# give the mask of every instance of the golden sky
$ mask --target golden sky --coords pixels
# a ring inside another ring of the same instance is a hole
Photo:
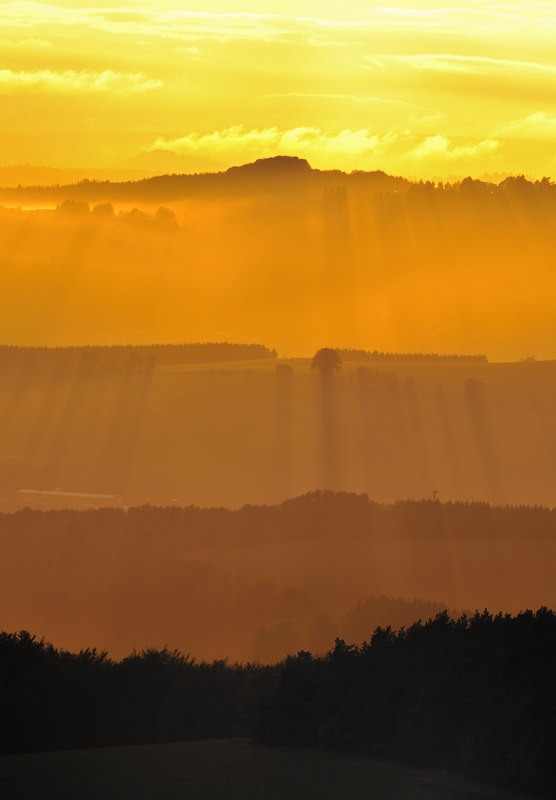
[[[67,167],[143,166],[158,171],[198,171],[220,169],[278,153],[305,156],[315,168],[378,169],[407,176],[444,177],[503,172],[556,176],[556,3],[482,0],[457,2],[397,2],[389,7],[360,0],[234,0],[204,0],[110,3],[87,0],[72,3],[0,2],[0,88],[1,96],[0,166],[22,163]]]

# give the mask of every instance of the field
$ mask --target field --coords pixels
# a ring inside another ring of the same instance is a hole
[[[556,504],[556,362],[474,364],[346,363],[334,383],[324,390],[320,377],[309,369],[309,358],[162,368],[150,374],[72,372],[57,368],[2,374],[0,382],[0,432],[3,444],[0,465],[0,508],[11,511],[15,491],[22,488],[62,488],[68,491],[123,494],[126,506],[144,503],[238,507],[246,503],[273,503],[318,488],[364,492],[377,502],[393,502],[396,498],[429,497],[437,489],[440,499],[474,499],[493,503]],[[474,399],[465,395],[465,380],[479,381],[479,391]],[[294,373],[278,376],[275,365],[291,366]],[[373,369],[374,373],[357,374],[358,366]]]
[[[517,796],[489,786],[462,779],[446,772],[414,769],[363,757],[301,750],[280,751],[254,747],[247,740],[231,741],[211,741],[4,756],[0,760],[0,792],[6,800],[96,800],[176,800],[183,797],[199,800],[284,800],[364,800],[518,800]]]

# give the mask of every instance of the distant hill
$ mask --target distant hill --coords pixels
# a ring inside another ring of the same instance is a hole
[[[323,171],[313,169],[305,159],[287,156],[278,156],[271,158],[259,159],[252,163],[230,168],[224,172],[197,174],[167,174],[135,181],[84,180],[71,184],[56,186],[14,186],[0,188],[0,203],[12,204],[38,202],[45,203],[60,202],[67,199],[91,201],[168,202],[198,195],[228,195],[256,191],[260,192],[281,190],[302,184],[316,188],[340,184],[364,190],[372,194],[388,191],[393,192],[406,190],[411,183],[406,179],[387,175],[383,171],[345,173],[338,170]],[[175,160],[170,156],[167,165],[174,169]]]
[[[257,159],[255,162],[239,166],[230,167],[227,171],[228,175],[262,176],[267,177],[271,176],[286,177],[297,175],[306,175],[313,170],[308,161],[304,159],[294,156],[278,156],[270,158],[265,158]]]

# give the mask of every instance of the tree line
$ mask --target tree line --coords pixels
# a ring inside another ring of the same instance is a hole
[[[556,510],[543,506],[495,506],[485,502],[416,500],[401,500],[391,504],[380,504],[370,500],[367,494],[316,490],[274,505],[246,505],[239,509],[141,505],[124,510],[115,508],[76,510],[69,509],[46,511],[25,508],[12,513],[0,513],[0,540],[16,538],[32,540],[36,536],[62,537],[96,533],[103,538],[140,534],[179,548],[214,547],[292,542],[328,538],[344,539],[357,538],[460,539],[492,541],[556,541]]]
[[[556,690],[553,677],[556,666],[556,614],[545,608],[512,616],[485,612],[453,620],[446,612],[398,632],[378,627],[361,648],[340,640],[321,658],[303,650],[270,667],[256,663],[200,662],[177,651],[147,649],[116,662],[93,648],[70,654],[26,633],[0,633],[0,753],[12,753],[58,749],[250,736],[262,745],[315,747],[376,755],[401,762],[456,770],[469,777],[516,789],[546,799],[556,794],[556,769],[554,765]]]
[[[54,368],[60,370],[103,371],[122,370],[131,372],[151,370],[158,366],[211,363],[276,358],[277,352],[261,344],[240,344],[225,342],[198,343],[94,346],[39,347],[0,345],[0,370],[12,370]]]
[[[410,764],[452,769],[468,776],[545,798],[556,795],[556,769],[554,765],[556,690],[552,674],[556,666],[556,614],[543,607],[535,613],[527,611],[514,616],[484,612],[454,620],[445,612],[426,622],[395,633],[389,628],[378,628],[363,647],[348,645],[340,639],[325,657],[315,658],[305,651],[287,659],[280,669],[278,689],[265,697],[257,718],[256,739],[266,745],[314,746],[375,755]]]
[[[461,363],[465,363],[469,362],[476,363],[487,363],[488,359],[485,355],[468,355],[425,353],[396,353],[372,351],[373,352],[360,349],[346,349],[338,348],[337,351],[343,361],[388,362],[394,361],[399,362],[413,362],[420,363],[424,362]]]

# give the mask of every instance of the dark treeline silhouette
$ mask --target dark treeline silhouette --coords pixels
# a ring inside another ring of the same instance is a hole
[[[389,628],[369,631],[369,641],[358,648],[339,639],[326,656],[316,657],[303,650],[275,665],[199,662],[176,651],[147,649],[116,662],[92,649],[74,653],[57,649],[25,632],[0,634],[0,674],[4,691],[0,697],[0,752],[9,753],[244,736],[253,736],[260,745],[318,747],[375,755],[412,764],[452,769],[470,777],[547,798],[556,793],[556,770],[554,764],[556,690],[553,677],[556,666],[556,614],[546,608],[513,616],[484,612],[455,620],[445,613],[396,633]]]
[[[170,228],[177,228],[176,215],[171,209],[162,206],[157,209],[154,215],[134,207],[128,211],[120,210],[116,215],[113,203],[99,203],[91,209],[87,201],[68,199],[58,204],[55,210],[57,215],[66,215],[106,221],[111,220],[121,223],[136,224],[150,227],[151,231],[156,231],[157,227],[166,231]]]
[[[378,197],[378,211],[387,214],[403,203],[425,216],[432,211],[436,214],[454,210],[458,207],[468,209],[479,204],[488,212],[487,224],[491,224],[500,212],[510,223],[512,216],[510,205],[515,202],[528,207],[534,215],[556,205],[556,185],[548,178],[529,182],[524,176],[509,176],[498,184],[469,177],[452,183],[436,183],[432,181],[413,181],[397,176],[391,176],[379,170],[370,172],[358,171],[347,173],[337,170],[320,170],[311,168],[306,160],[295,157],[277,156],[216,173],[188,174],[167,174],[134,181],[84,180],[67,185],[0,187],[0,201],[9,203],[78,201],[85,202],[170,202],[192,197],[206,195],[225,196],[255,191],[270,192],[288,190],[297,184],[310,188],[321,188],[328,194],[347,191],[361,192]]]
[[[360,361],[387,362],[391,361],[404,362],[454,362],[458,363],[469,362],[487,362],[488,358],[484,355],[468,355],[425,353],[392,353],[386,352],[368,351],[357,349],[346,349],[338,348],[337,351],[343,361]]]
[[[275,505],[246,505],[239,509],[186,507],[145,505],[124,510],[118,509],[40,511],[25,508],[13,513],[0,513],[0,537],[52,537],[73,535],[126,536],[138,534],[152,536],[154,541],[179,548],[220,547],[302,541],[327,538],[348,539],[352,538],[467,539],[503,541],[556,541],[556,510],[541,506],[495,506],[481,502],[434,502],[428,499],[399,501],[389,505],[375,503],[365,494],[317,490]]]
[[[534,613],[529,611],[513,616],[484,613],[453,620],[445,612],[423,625],[419,623],[397,634],[388,629],[377,629],[368,643],[359,648],[339,640],[326,657],[314,658],[307,652],[288,658],[280,673],[280,685],[258,716],[257,740],[265,745],[319,746],[375,755],[420,765],[450,768],[466,775],[547,798],[556,794],[556,770],[554,765],[556,693],[553,675],[556,668],[556,615],[545,607]]]
[[[53,367],[60,371],[77,369],[83,371],[123,370],[131,372],[152,370],[157,366],[212,363],[272,358],[276,358],[277,352],[259,344],[239,344],[224,342],[203,343],[130,345],[57,347],[37,347],[0,345],[0,371],[25,369],[30,370]]]
[[[298,157],[278,156],[273,158],[259,159],[253,163],[230,168],[224,172],[195,174],[169,174],[133,181],[112,182],[107,180],[83,180],[73,184],[63,185],[0,188],[0,200],[5,202],[52,201],[61,202],[68,199],[92,202],[111,200],[116,201],[169,202],[207,194],[221,196],[240,194],[253,191],[261,192],[287,191],[292,185],[313,186],[327,188],[341,181],[351,187],[368,191],[372,193],[404,191],[411,183],[404,178],[390,176],[379,170],[371,172],[358,171],[350,174],[337,170],[323,171],[311,168],[307,161]]]
[[[75,654],[58,648],[23,631],[15,634],[0,633],[0,676],[3,691],[0,697],[0,754],[214,738],[230,738],[252,727],[253,712],[250,707],[258,694],[273,677],[271,667],[229,664],[225,661],[199,662],[177,651],[148,649],[115,663],[103,652],[87,649]]]

